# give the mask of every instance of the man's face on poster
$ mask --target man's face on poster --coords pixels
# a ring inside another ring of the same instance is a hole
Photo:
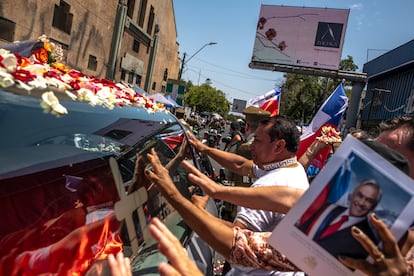
[[[360,186],[355,189],[351,196],[349,212],[351,216],[360,217],[365,216],[376,207],[380,194],[379,188],[377,186],[369,184],[365,184]]]

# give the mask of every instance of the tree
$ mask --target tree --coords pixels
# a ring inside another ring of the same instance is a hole
[[[347,71],[351,71],[355,72],[358,68],[358,66],[354,63],[353,58],[353,57],[348,55],[346,59],[340,61],[339,68],[341,70]]]
[[[295,119],[298,124],[305,124],[309,123],[324,102],[335,89],[342,80],[340,79],[335,79],[310,75],[303,75],[290,73],[284,74],[285,82],[282,86],[280,109],[280,113]],[[354,64],[352,56],[347,55],[347,59],[341,60],[339,67],[340,70],[349,71],[356,71],[359,67]],[[346,94],[349,96],[351,92],[346,90]]]
[[[187,88],[187,91],[184,96],[185,102],[187,106],[196,107],[197,112],[215,112],[219,114],[224,117],[228,113],[230,109],[230,105],[225,96],[223,92],[214,88],[207,84],[204,84],[199,86],[192,86]]]

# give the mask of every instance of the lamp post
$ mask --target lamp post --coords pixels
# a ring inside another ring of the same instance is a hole
[[[209,42],[205,44],[191,56],[186,60],[186,58],[187,54],[185,53],[183,54],[183,58],[181,63],[181,67],[179,71],[178,80],[181,80],[183,70],[186,63],[187,63],[196,55],[207,46],[212,45],[218,44],[215,42]]]

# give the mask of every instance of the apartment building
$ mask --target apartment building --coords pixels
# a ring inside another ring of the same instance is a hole
[[[27,0],[11,0],[0,3],[0,46],[15,41],[35,39],[44,33],[53,42],[61,44],[65,54],[65,64],[86,74],[117,81],[124,81],[141,88],[150,93],[165,92],[169,79],[177,80],[180,64],[173,4],[172,0],[75,0],[51,0],[47,1]]]

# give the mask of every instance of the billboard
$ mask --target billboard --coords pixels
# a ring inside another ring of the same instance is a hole
[[[232,110],[230,111],[235,112],[242,113],[242,112],[246,107],[247,101],[239,99],[234,99],[233,102],[232,106]]]
[[[311,8],[303,7],[293,7],[269,5],[262,5],[258,21],[252,58],[252,68],[255,62],[279,65],[283,65],[331,70],[338,70],[345,34],[350,9]]]

